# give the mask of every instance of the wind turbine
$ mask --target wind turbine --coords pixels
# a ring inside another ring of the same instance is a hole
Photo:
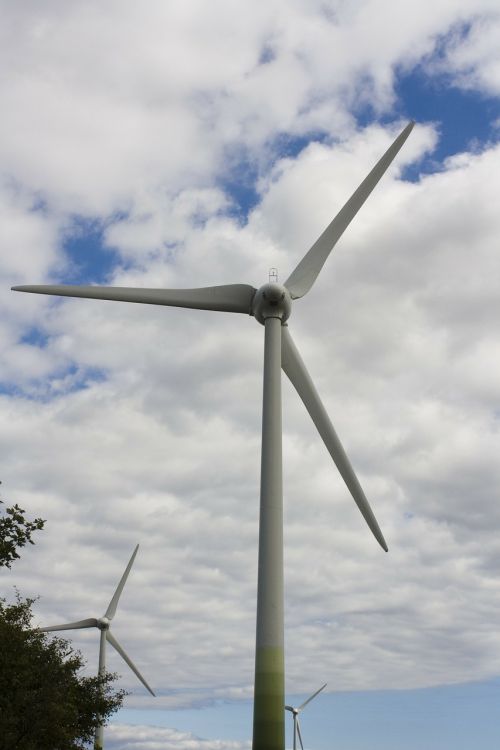
[[[285,705],[285,709],[291,712],[293,716],[293,750],[297,750],[297,735],[299,739],[301,748],[303,750],[304,749],[300,728],[300,723],[297,715],[305,708],[305,706],[309,703],[326,687],[327,683],[325,683],[321,688],[314,693],[298,707],[294,707]]]
[[[281,409],[281,368],[285,372],[300,396],[358,507],[379,544],[387,552],[387,545],[363,491],[289,332],[287,322],[291,312],[293,300],[300,298],[310,290],[335,244],[371,193],[409,136],[414,124],[410,121],[332,221],[298,264],[284,284],[267,283],[258,289],[246,284],[235,284],[192,289],[153,289],[91,286],[33,285],[14,286],[12,290],[55,295],[152,304],[253,315],[265,328],[264,346],[263,401],[258,575],[254,702],[253,750],[284,750],[284,652],[282,442]]]
[[[110,643],[121,656],[142,683],[151,694],[155,695],[151,688],[111,632],[110,625],[115,614],[120,597],[137,553],[139,546],[137,544],[113,596],[104,615],[100,618],[91,618],[74,622],[40,628],[36,629],[41,632],[46,632],[97,627],[100,631],[99,664],[98,674],[103,676],[106,666],[106,642]],[[96,729],[95,736],[95,748],[103,748],[103,734],[104,728],[101,723]]]

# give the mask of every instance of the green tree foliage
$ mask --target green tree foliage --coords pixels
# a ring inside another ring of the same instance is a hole
[[[116,675],[106,673],[103,678],[82,676],[80,673],[84,664],[81,654],[73,650],[66,640],[52,637],[31,628],[33,599],[22,600],[19,596],[13,605],[0,599],[0,750],[82,750],[92,742],[95,730],[100,721],[104,722],[121,706],[125,693],[111,688]]]
[[[0,515],[0,567],[11,567],[12,562],[20,557],[17,550],[23,547],[28,543],[33,544],[32,533],[36,530],[41,530],[44,526],[45,521],[39,518],[30,521],[25,518],[25,510],[16,504],[6,508],[4,514]],[[0,499],[0,504],[4,503]]]

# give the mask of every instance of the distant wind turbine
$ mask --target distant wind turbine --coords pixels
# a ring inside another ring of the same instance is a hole
[[[155,695],[151,688],[113,635],[110,630],[110,624],[115,614],[120,597],[137,553],[139,546],[137,544],[114,594],[103,617],[99,618],[91,618],[75,622],[39,628],[37,630],[41,632],[46,632],[97,627],[100,631],[99,664],[99,676],[103,675],[106,668],[106,642],[108,641],[121,656],[142,683],[151,694]],[[103,732],[104,728],[101,723],[96,729],[95,736],[95,748],[103,748]]]
[[[298,715],[305,707],[309,703],[326,687],[327,683],[325,683],[322,687],[313,694],[297,708],[285,704],[285,709],[291,712],[293,716],[293,750],[297,750],[297,735],[300,742],[301,749],[304,750],[303,740],[302,739]]]
[[[289,332],[287,322],[291,312],[292,301],[305,295],[313,285],[332,249],[379,181],[409,136],[414,124],[410,122],[404,129],[282,285],[268,282],[258,289],[244,283],[193,289],[154,289],[92,286],[40,285],[14,286],[12,290],[46,294],[181,307],[195,309],[250,314],[265,327],[259,546],[254,702],[253,750],[284,750],[284,642],[282,444],[281,405],[281,368],[285,372],[300,396],[358,507],[369,527],[382,548],[387,552],[387,545],[369,504]]]

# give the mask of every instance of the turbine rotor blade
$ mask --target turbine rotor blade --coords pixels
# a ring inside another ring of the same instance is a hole
[[[124,650],[120,645],[116,639],[111,633],[109,629],[106,632],[106,637],[109,642],[121,656],[138,678],[150,693],[154,696],[156,696],[152,690],[137,668],[133,663]]]
[[[295,268],[285,283],[293,299],[299,298],[306,294],[311,288],[334,246],[361,207],[365,202],[397,154],[408,137],[415,123],[411,120],[389,148],[339,212]]]
[[[303,744],[301,732],[300,727],[300,723],[298,717],[297,718],[296,725],[298,737],[300,742],[301,750],[304,750],[304,746]]]
[[[297,711],[302,711],[305,706],[310,702],[326,687],[327,683],[325,683],[321,688],[314,693],[303,703],[298,707]]]
[[[123,574],[104,616],[110,620],[112,620],[116,612],[117,605],[132,566],[136,556],[139,546],[140,545],[136,545],[135,549]]]
[[[47,285],[24,285],[12,287],[12,290],[42,294],[96,299],[151,304],[197,309],[251,314],[253,297],[256,291],[254,287],[244,284],[232,284],[212,287],[189,289],[161,289],[95,286]]]
[[[344,481],[366,522],[382,548],[388,552],[387,545],[371,508],[337,435],[306,368],[293,342],[287,326],[282,327],[282,368],[297,391],[319,432]]]
[[[47,632],[63,630],[80,629],[92,627],[97,627],[97,618],[90,618],[84,620],[68,623],[40,628],[36,628],[36,631],[41,632]]]

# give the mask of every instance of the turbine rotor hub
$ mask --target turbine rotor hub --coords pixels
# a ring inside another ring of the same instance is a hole
[[[110,620],[106,617],[102,617],[97,620],[97,627],[101,630],[108,630],[110,627]]]
[[[274,317],[279,318],[283,323],[289,318],[291,311],[291,297],[289,291],[281,284],[271,282],[264,285],[258,289],[254,297],[252,308],[252,313],[257,320],[263,325],[266,319]]]

